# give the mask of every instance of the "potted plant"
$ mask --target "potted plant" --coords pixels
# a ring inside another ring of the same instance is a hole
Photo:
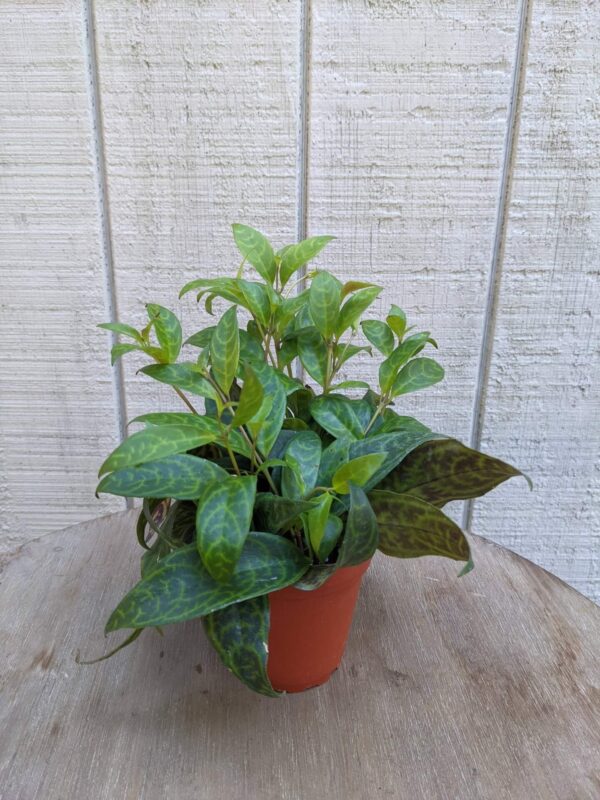
[[[459,526],[441,511],[447,502],[480,496],[520,471],[434,431],[412,417],[398,414],[392,405],[405,394],[434,385],[444,377],[442,366],[421,351],[437,346],[429,332],[409,329],[404,311],[393,304],[385,320],[362,319],[382,288],[361,280],[342,283],[324,269],[298,279],[298,274],[334,237],[320,235],[276,251],[260,232],[236,223],[232,232],[243,259],[235,277],[201,278],[185,285],[179,296],[195,292],[211,315],[216,297],[229,305],[216,323],[183,340],[180,322],[170,310],[155,304],[146,305],[149,321],[142,331],[118,322],[101,325],[129,339],[112,347],[112,361],[129,352],[142,352],[153,361],[139,370],[147,377],[172,386],[185,405],[185,412],[151,412],[132,420],[144,426],[119,445],[101,465],[99,491],[142,500],[136,534],[142,549],[141,578],[110,615],[105,630],[133,629],[124,647],[145,629],[201,617],[207,635],[227,667],[250,688],[265,695],[302,690],[326,681],[342,657],[361,578],[376,550],[400,559],[436,554],[465,563],[460,575],[472,569],[469,545]],[[376,390],[361,381],[340,379],[340,372],[350,359],[364,352],[381,357]],[[305,384],[298,376],[300,368],[311,381]]]

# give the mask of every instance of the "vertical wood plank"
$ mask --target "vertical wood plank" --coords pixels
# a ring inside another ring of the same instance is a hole
[[[293,240],[295,223],[300,0],[242,4],[233,1],[174,4],[165,0],[143,4],[129,0],[104,0],[96,6],[97,37],[118,300],[121,319],[142,325],[145,301],[157,302],[180,311],[189,334],[210,321],[197,308],[191,296],[177,301],[178,289],[191,278],[233,274],[241,261],[232,240],[230,223],[240,221],[261,229],[281,245]],[[179,400],[170,389],[133,374],[142,361],[129,358],[125,368],[130,417],[152,407],[179,407]]]
[[[393,301],[406,309],[410,320],[421,329],[430,329],[440,345],[439,359],[448,371],[445,382],[433,390],[403,399],[400,407],[447,433],[468,441],[476,382],[486,294],[518,18],[516,1],[504,0],[492,4],[480,1],[396,2],[377,0],[332,3],[313,0],[313,58],[311,106],[312,153],[310,179],[310,233],[327,232],[341,237],[330,249],[330,261],[348,276],[363,276],[385,286],[385,296],[374,309],[381,315]],[[377,377],[367,358],[350,375]]]
[[[599,466],[600,443],[598,369],[600,363],[597,309],[600,301],[599,263],[600,243],[600,107],[598,103],[600,19],[597,3],[535,1],[533,11],[528,61],[499,300],[499,307],[485,408],[482,447],[515,462],[532,476],[536,488],[531,496],[517,481],[500,488],[494,495],[476,502],[472,528],[535,560],[593,598],[600,599]]]
[[[104,293],[84,51],[84,23],[81,4],[57,0],[22,2],[7,0],[0,5],[0,150],[2,157],[0,204],[0,259],[2,274],[0,329],[2,364],[0,371],[0,554],[39,534],[123,507],[117,498],[95,499],[96,471],[101,456],[117,442],[106,336],[94,327],[104,319]]]

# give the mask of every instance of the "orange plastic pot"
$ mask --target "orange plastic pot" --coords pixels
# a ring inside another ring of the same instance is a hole
[[[356,566],[341,568],[322,586],[312,591],[305,591],[291,587],[269,594],[270,612],[269,650],[267,670],[272,686],[279,691],[300,692],[325,683],[340,664],[344,652],[363,575],[369,567],[370,560]]]

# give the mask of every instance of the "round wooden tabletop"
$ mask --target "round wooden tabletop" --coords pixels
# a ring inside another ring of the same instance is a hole
[[[0,799],[5,800],[222,800],[344,800],[382,798],[470,800],[598,800],[600,794],[600,609],[548,573],[492,543],[472,537],[476,569],[459,580],[457,564],[434,558],[403,562],[378,555],[366,576],[345,660],[328,685],[302,694],[273,699],[251,693],[226,671],[208,644],[198,620],[165,629],[163,638],[152,630],[110,660],[80,667],[74,657],[97,657],[118,639],[105,640],[101,631],[108,613],[137,578],[139,552],[133,529],[134,513],[128,511],[45,536],[16,552],[2,574],[0,592],[1,707],[0,712]]]

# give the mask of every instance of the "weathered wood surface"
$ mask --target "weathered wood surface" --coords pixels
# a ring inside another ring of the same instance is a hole
[[[98,456],[117,444],[117,429],[106,337],[94,326],[105,318],[104,284],[84,51],[84,20],[80,4],[67,0],[33,1],[5,0],[0,5],[0,269],[2,276],[0,301],[0,556],[26,539],[124,506],[121,501],[107,496],[98,502],[94,497]]]
[[[383,797],[411,800],[596,800],[600,794],[600,609],[540,568],[491,543],[473,537],[477,570],[459,581],[456,565],[437,559],[398,561],[378,556],[365,579],[344,664],[327,685],[304,694],[274,700],[251,694],[227,672],[209,647],[198,621],[167,627],[163,638],[150,631],[107,663],[83,667],[73,662],[78,649],[89,658],[109,647],[100,633],[107,614],[136,578],[139,552],[133,532],[134,515],[129,511],[46,536],[26,546],[8,564],[0,582],[0,648],[2,667],[0,718],[0,795],[7,800],[59,800],[91,796],[96,800],[216,800],[223,797],[277,800],[324,797],[343,800]]]
[[[600,8],[599,4],[534,1],[532,9],[529,55],[522,104],[496,324],[485,409],[482,447],[529,471],[536,485],[532,495],[514,481],[475,504],[474,529],[535,560],[585,593],[600,600],[600,444],[598,368],[600,364],[600,111],[598,96],[600,85]]]

